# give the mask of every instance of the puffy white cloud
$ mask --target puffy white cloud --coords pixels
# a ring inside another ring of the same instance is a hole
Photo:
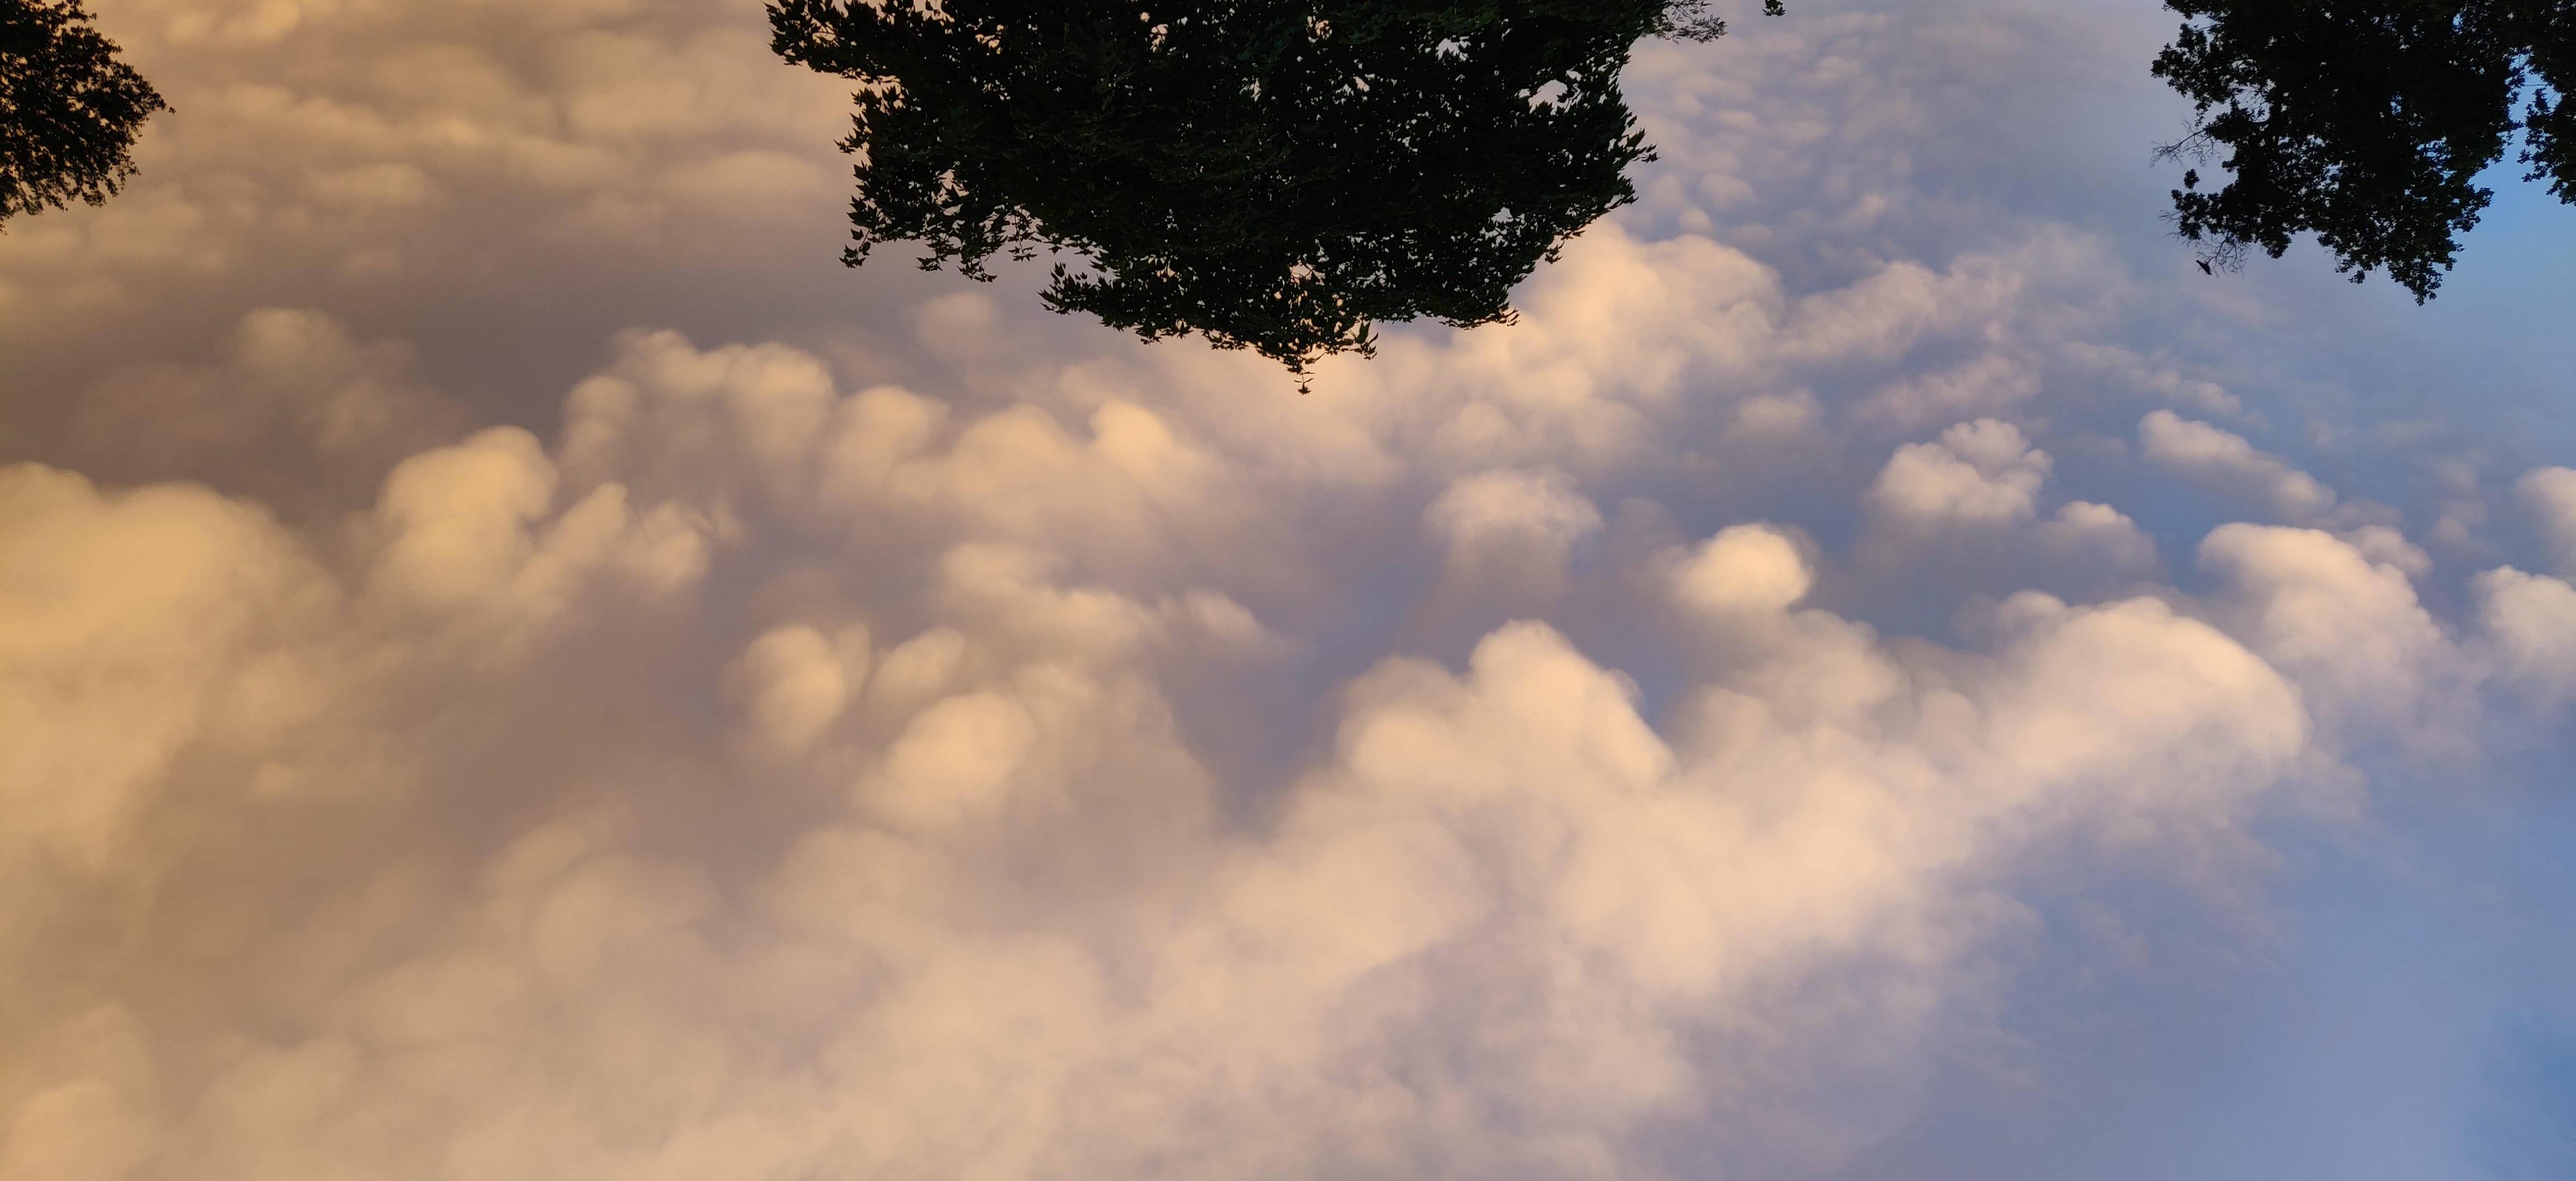
[[[389,474],[371,522],[383,541],[368,579],[371,601],[513,633],[524,626],[548,624],[594,596],[586,583],[605,575],[650,594],[666,593],[694,582],[707,566],[707,532],[693,512],[669,501],[638,513],[621,484],[603,483],[557,511],[557,469],[534,438],[518,428],[481,431],[458,445],[427,451],[403,461]]]
[[[293,649],[296,640],[330,623],[342,596],[317,565],[259,509],[186,486],[103,492],[78,474],[20,464],[0,470],[0,690],[7,754],[0,762],[0,793],[13,820],[0,848],[10,860],[45,853],[104,869],[135,814],[166,788],[173,761],[201,734],[257,743],[315,710],[328,681]]]
[[[2222,493],[2250,497],[2280,519],[2302,523],[2317,520],[2336,503],[2334,492],[2278,457],[2255,449],[2245,438],[2206,423],[2185,419],[2165,409],[2152,412],[2139,423],[2138,435],[2145,457]]]
[[[1941,522],[1998,523],[2027,520],[2035,515],[2037,495],[2054,463],[2049,453],[2034,448],[2017,427],[1991,418],[1949,427],[1935,442],[1911,444],[1899,448],[1869,489],[1872,505],[1892,517],[1937,527]]]
[[[2480,599],[2480,621],[2497,650],[2505,673],[2536,688],[2542,700],[2554,703],[2576,695],[2576,588],[2559,579],[2502,567],[2479,574],[2473,583]]]
[[[787,752],[802,749],[837,719],[865,681],[870,658],[869,635],[864,625],[852,625],[829,637],[810,626],[797,624],[777,627],[757,637],[728,670],[734,691],[742,700],[750,729],[761,742]]]
[[[1425,524],[1456,547],[1501,537],[1526,536],[1562,545],[1602,526],[1597,508],[1568,487],[1569,481],[1555,473],[1503,472],[1482,473],[1453,482],[1426,510]]]
[[[1728,527],[1695,548],[1674,572],[1675,595],[1687,607],[1717,615],[1782,612],[1806,596],[1814,581],[1814,571],[1794,540],[1772,527],[1748,524]]]
[[[1889,589],[1929,583],[1997,596],[2029,588],[2090,595],[2135,589],[2132,583],[2157,571],[2157,546],[2129,516],[2106,504],[2068,500],[2043,518],[2044,490],[2057,461],[2013,424],[1989,418],[1953,425],[1934,440],[1899,446],[1862,495],[1870,525],[1853,558],[1859,575]]]
[[[2447,673],[2447,639],[2419,602],[2406,572],[2322,531],[2239,523],[2215,529],[2199,547],[2199,564],[2227,581],[2221,606],[2264,657],[2290,673],[2320,707],[2354,724],[2410,728],[2430,723],[2448,711],[2425,699],[2429,687]]]
[[[1603,526],[1599,512],[1561,473],[1501,471],[1475,474],[1453,482],[1424,509],[1424,527],[1447,543],[1446,575],[1458,593],[1516,592],[1539,604],[1558,594],[1571,546]]]
[[[2037,528],[2040,547],[2063,565],[2123,576],[2137,576],[2153,572],[2158,560],[2156,543],[2131,518],[2110,506],[2086,501],[2068,501]]]
[[[2514,485],[2524,501],[2537,518],[2550,549],[2549,556],[2560,572],[2576,574],[2576,470],[2564,467],[2544,467],[2525,473]]]

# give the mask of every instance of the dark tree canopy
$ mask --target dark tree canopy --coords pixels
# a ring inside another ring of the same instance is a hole
[[[2561,199],[2576,203],[2576,109],[2563,99],[2576,79],[2576,0],[2165,0],[2188,20],[2153,70],[2195,103],[2199,116],[2191,135],[2161,153],[2218,162],[2234,176],[2222,189],[2206,191],[2195,168],[2173,194],[2177,229],[2204,246],[2204,261],[2237,262],[2252,247],[2279,258],[2295,235],[2312,231],[2357,283],[2380,267],[2422,300],[2433,294],[2454,258],[2458,234],[2474,226],[2493,195],[2473,178],[2498,160],[2519,131],[2522,162]]]
[[[80,0],[0,0],[0,223],[15,215],[66,206],[75,199],[96,205],[115,193],[133,172],[130,151],[141,125],[154,112],[168,109],[159,95],[140,75],[115,57],[117,47],[93,29]]]
[[[1300,372],[1326,353],[1371,350],[1371,322],[1429,317],[1460,327],[1509,320],[1508,290],[1590,222],[1635,197],[1623,169],[1649,153],[1617,86],[1633,42],[1653,34],[1711,39],[1724,30],[1698,0],[943,0],[777,0],[770,5],[775,50],[788,60],[859,81],[854,133],[842,146],[859,157],[851,265],[885,241],[922,242],[925,270],[947,263],[980,280],[989,259],[1068,250],[1084,265],[1058,266],[1043,298],[1058,312],[1082,311],[1149,339],[1198,331],[1223,348],[1251,348]]]

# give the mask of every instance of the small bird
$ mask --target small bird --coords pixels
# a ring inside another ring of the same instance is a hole
[[[2214,274],[2212,264],[2208,261],[2204,259],[2202,260],[2196,260],[2198,267],[2206,274]]]

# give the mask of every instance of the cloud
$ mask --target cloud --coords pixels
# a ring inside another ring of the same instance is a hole
[[[759,635],[727,670],[733,692],[742,701],[748,725],[760,742],[788,753],[803,749],[838,718],[866,677],[871,655],[868,632],[863,625],[848,626],[829,637],[809,625],[783,625]]]
[[[478,433],[457,445],[428,451],[405,460],[389,474],[371,522],[382,543],[368,576],[369,600],[392,610],[460,624],[506,643],[524,628],[551,623],[592,597],[591,580],[607,577],[649,593],[666,593],[697,581],[707,564],[705,530],[688,510],[667,502],[638,514],[621,484],[602,484],[568,504],[558,505],[556,468],[525,431],[504,427]]]
[[[262,308],[247,313],[224,340],[221,359],[212,365],[146,364],[115,369],[83,391],[73,405],[68,433],[75,457],[91,470],[133,481],[182,476],[211,481],[305,510],[342,509],[365,498],[394,461],[452,435],[462,416],[420,378],[410,350],[395,341],[357,341],[341,321],[310,309]]]
[[[2146,457],[2220,493],[2251,498],[2281,519],[2298,522],[2313,521],[2335,505],[2334,492],[2276,456],[2256,450],[2246,439],[2203,422],[2184,419],[2167,410],[2153,411],[2138,424],[2138,440]]]
[[[1772,527],[1751,524],[1731,526],[1695,548],[1675,572],[1675,596],[1688,608],[1720,616],[1784,611],[1806,596],[1813,583],[1815,573],[1793,539]]]
[[[2042,518],[2046,485],[2056,466],[2055,457],[2034,445],[2018,426],[1994,418],[1952,425],[1932,441],[1899,445],[1862,494],[1870,523],[1853,556],[1856,571],[1872,585],[1893,588],[1936,583],[1965,594],[2007,595],[2026,588],[2097,596],[2154,574],[2158,565],[2156,544],[2130,517],[2105,504],[2069,499]]]
[[[1571,482],[1558,472],[1484,472],[1452,482],[1424,511],[1424,528],[1447,543],[1446,578],[1458,593],[1516,593],[1524,597],[1523,606],[1540,606],[1561,592],[1562,577],[1572,545],[1603,527],[1598,508],[1571,487]]]
[[[760,227],[783,241],[834,237],[843,165],[832,145],[847,117],[839,81],[776,63],[758,12],[721,12],[684,0],[562,0],[424,8],[362,0],[150,0],[105,14],[103,29],[173,103],[137,146],[140,171],[124,198],[87,215],[27,221],[0,243],[0,297],[13,341],[78,340],[94,350],[163,359],[183,354],[281,292],[296,306],[328,293],[334,309],[406,307],[440,295],[483,300],[500,318],[566,314],[565,287],[631,267],[688,266],[666,250],[708,261],[708,226]],[[118,340],[99,336],[100,326],[131,317],[157,325],[157,332]],[[486,414],[535,389],[462,391]],[[72,393],[38,387],[38,407]]]
[[[2085,501],[2068,501],[2038,527],[2038,544],[2053,562],[2067,567],[2098,571],[2115,577],[2140,576],[2153,572],[2158,562],[2156,543],[2130,517],[2107,505]]]
[[[2033,448],[2019,429],[1998,420],[1984,419],[1948,428],[1936,442],[1907,445],[1898,449],[1869,489],[1872,504],[1890,517],[1937,527],[1939,523],[2000,523],[2026,520],[2036,514],[2036,497],[2054,463],[2048,453]]]
[[[2554,703],[2576,694],[2576,589],[2560,579],[2526,573],[2508,566],[2481,573],[2473,584],[2480,599],[2480,621],[2495,644],[2506,674],[2533,686],[2541,700]]]
[[[2137,176],[2097,142],[2161,24],[2118,14],[1916,9],[1743,23],[1716,47],[1647,46],[1630,83],[1664,156],[1633,214],[1595,227],[1522,288],[1516,327],[1391,330],[1377,361],[1332,361],[1308,398],[1268,366],[1185,342],[1146,346],[1044,316],[1021,286],[837,270],[841,85],[770,61],[751,10],[647,0],[452,5],[152,1],[110,15],[182,114],[156,124],[136,190],[0,238],[0,353],[26,393],[0,476],[0,1179],[1583,1176],[1867,1176],[1895,1144],[2033,1145],[2023,1172],[2150,1169],[2135,1140],[2292,1148],[2306,1101],[2267,1096],[2261,1129],[2175,1136],[2289,1021],[2242,999],[2273,984],[2346,1001],[2439,931],[2447,962],[2515,964],[2558,919],[2541,865],[2564,864],[2543,809],[2576,617],[2561,477],[2402,437],[2356,450],[2356,410],[2274,330],[2361,333],[2330,282],[2248,311],[2103,220]],[[2497,969],[2486,993],[2432,1015],[2468,1028],[2565,1006]],[[2330,1093],[2388,1100],[2434,1076],[2394,1049]],[[2460,1081],[2451,1106],[2382,1102],[2433,1143],[2493,1098]],[[2439,469],[2439,512],[2362,502]],[[1907,1177],[2005,1173],[1905,1148]],[[2386,873],[2390,906],[2351,904],[2335,875]],[[2517,827],[2510,839],[2473,829],[2469,797]],[[2518,495],[2539,535],[2489,530]],[[2365,951],[2322,960],[2319,928]]]
[[[2439,662],[2447,657],[2447,639],[2420,604],[2405,573],[2322,531],[2236,523],[2215,529],[2199,547],[2200,565],[2226,581],[2222,607],[2270,662],[2294,674],[2316,706],[2355,725],[2415,726],[2439,712],[2424,699]]]
[[[2515,489],[2537,518],[2548,546],[2548,556],[2562,573],[2576,573],[2576,470],[2563,467],[2544,467],[2525,473],[2515,484]]]
[[[782,478],[793,509],[855,521],[908,501],[898,469],[857,504],[822,498],[832,433],[764,434],[764,422],[824,423],[871,395],[841,396],[796,354],[714,352],[699,381],[582,383],[558,454],[515,428],[489,429],[393,466],[354,554],[333,563],[247,504],[173,485],[106,500],[77,476],[19,467],[12,541],[53,563],[13,616],[31,637],[119,637],[159,679],[111,698],[37,690],[61,666],[124,679],[93,645],[11,659],[44,733],[115,732],[142,761],[75,793],[48,840],[84,855],[52,874],[102,875],[119,840],[168,839],[107,821],[177,788],[179,753],[230,740],[238,763],[310,763],[320,731],[279,722],[233,734],[211,723],[253,668],[341,667],[307,708],[390,728],[415,785],[374,805],[401,815],[451,794],[429,751],[441,713],[405,717],[390,696],[435,675],[452,688],[582,674],[580,637],[675,656],[738,716],[743,745],[705,749],[665,792],[736,794],[797,782],[845,785],[807,805],[820,825],[735,871],[762,909],[733,912],[699,863],[619,837],[619,814],[549,791],[516,804],[522,837],[434,872],[429,929],[254,927],[252,941],[321,941],[320,1003],[279,1032],[255,1036],[201,1083],[161,1093],[141,1173],[356,1171],[431,1143],[487,1172],[674,1170],[717,1143],[785,1172],[842,1160],[896,1176],[954,1166],[1102,1174],[1178,1159],[1222,1176],[1330,1169],[1373,1175],[1422,1159],[1516,1161],[1550,1175],[1617,1158],[1628,1131],[1704,1109],[1742,1076],[1679,1047],[1751,1019],[1811,1028],[1778,991],[1836,964],[1897,961],[1918,988],[1990,938],[1952,873],[2080,814],[2222,824],[2299,753],[2306,727],[2293,692],[2252,653],[2148,600],[2085,609],[2033,598],[1994,655],[1924,665],[1824,611],[1792,612],[1814,578],[1800,541],[1758,525],[1724,529],[1670,568],[1681,605],[1764,646],[1708,667],[1666,733],[1638,713],[1633,686],[1541,623],[1510,624],[1478,640],[1463,672],[1396,658],[1353,682],[1333,743],[1247,829],[1217,825],[1215,784],[1174,721],[1157,645],[1210,646],[1246,620],[1207,595],[1162,606],[1075,584],[1023,547],[950,543],[922,605],[942,624],[876,652],[906,625],[862,600],[855,618],[778,623],[693,659],[650,606],[769,550],[706,527],[708,497]],[[1421,510],[1453,547],[1500,544],[1554,577],[1600,518],[1557,477],[1504,472],[1453,482]],[[178,528],[201,536],[184,576],[122,598],[126,553]],[[547,710],[481,716],[476,744],[529,753],[564,723]],[[188,1058],[229,1026],[182,1028],[151,1012],[145,1053]],[[1902,1041],[1929,1011],[1854,997],[1858,1012]],[[793,1078],[764,1068],[769,1044],[823,1046],[815,1070]],[[1098,477],[1080,464],[1022,475],[1067,496]],[[357,875],[355,894],[402,890],[409,866]],[[212,777],[206,807],[272,808]],[[180,627],[201,655],[185,660],[136,620]],[[547,1132],[496,1139],[530,1106],[552,1112]],[[963,502],[1023,494],[923,477]],[[51,1074],[19,1083],[41,1096],[88,1084]],[[484,1046],[554,1046],[510,1066]],[[250,983],[220,1005],[274,1004]]]
[[[0,792],[10,811],[9,859],[59,858],[95,869],[106,867],[135,816],[164,787],[175,758],[199,737],[256,741],[313,708],[311,671],[294,658],[292,640],[339,609],[337,590],[260,509],[180,485],[107,493],[75,473],[22,464],[0,476],[7,574],[0,578],[0,599],[10,606],[0,630],[0,693],[9,704],[11,750]]]

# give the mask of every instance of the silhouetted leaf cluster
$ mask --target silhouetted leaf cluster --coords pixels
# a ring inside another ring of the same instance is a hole
[[[2517,131],[2523,133],[2522,161],[2562,199],[2576,203],[2576,111],[2564,98],[2576,77],[2576,0],[2166,0],[2189,21],[2154,63],[2154,72],[2195,102],[2199,117],[2190,135],[2160,153],[2203,161],[2220,152],[2233,178],[2216,192],[2205,191],[2196,168],[2172,194],[2178,231],[2206,246],[2202,260],[2234,264],[2252,247],[2279,258],[2296,234],[2312,231],[2357,283],[2379,267],[2424,301],[2453,263],[2457,234],[2474,226],[2493,195],[2473,178],[2500,158]]]
[[[1509,320],[1508,290],[1590,222],[1635,197],[1623,169],[1649,153],[1617,86],[1633,43],[1649,34],[1706,40],[1724,31],[1699,0],[867,0],[777,0],[770,7],[776,51],[788,60],[859,81],[854,131],[842,146],[859,157],[851,265],[884,241],[922,242],[925,270],[948,264],[983,280],[988,259],[1067,250],[1084,265],[1056,267],[1044,300],[1151,339],[1197,331],[1221,347],[1254,349],[1302,374],[1322,354],[1370,350],[1372,322],[1427,317],[1462,326]]]
[[[63,207],[75,199],[96,205],[117,191],[134,170],[129,152],[144,120],[167,105],[144,79],[115,56],[117,47],[95,30],[79,0],[0,0],[0,221],[18,214]]]

